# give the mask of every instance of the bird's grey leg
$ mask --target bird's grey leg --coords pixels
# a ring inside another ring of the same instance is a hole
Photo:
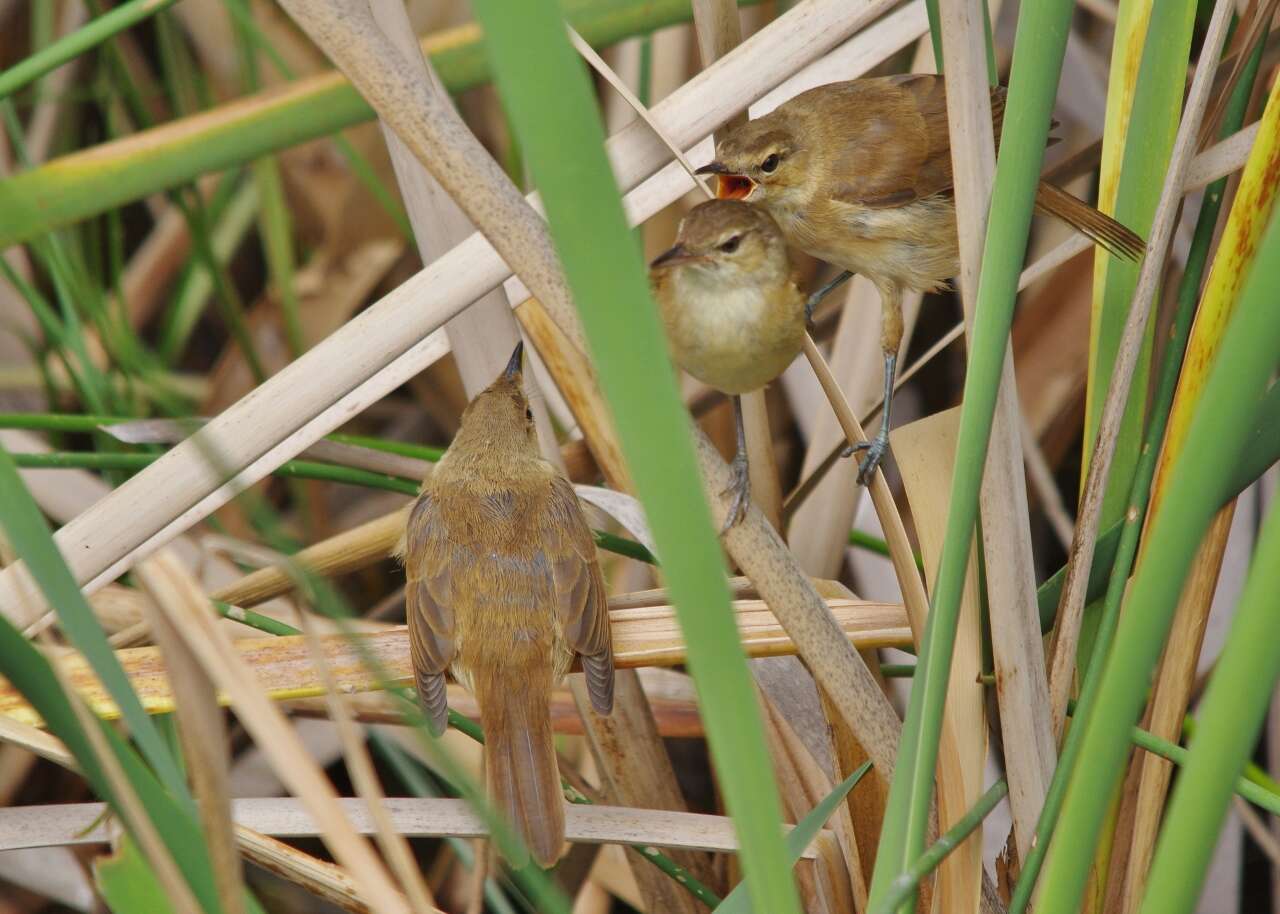
[[[868,485],[888,448],[888,437],[890,426],[891,403],[895,381],[897,356],[902,340],[904,327],[902,311],[903,288],[896,281],[878,284],[882,302],[881,330],[882,336],[882,351],[884,355],[884,395],[881,424],[878,432],[872,440],[845,450],[843,456],[849,456],[856,450],[867,451],[859,465],[858,484]]]
[[[740,395],[734,395],[732,399],[734,408],[736,427],[736,452],[731,464],[732,476],[731,484],[720,495],[725,496],[733,496],[729,511],[721,531],[722,535],[744,518],[750,499],[750,483],[744,419]]]
[[[806,324],[810,323],[814,312],[818,304],[826,295],[852,277],[853,272],[845,270],[810,295],[805,304],[805,318]]]
[[[859,465],[858,483],[867,486],[888,448],[888,436],[890,425],[891,401],[896,375],[896,365],[897,357],[895,353],[885,353],[884,364],[884,396],[880,427],[877,433],[870,442],[863,442],[847,449],[842,456],[850,456],[855,450],[865,450],[866,453]]]

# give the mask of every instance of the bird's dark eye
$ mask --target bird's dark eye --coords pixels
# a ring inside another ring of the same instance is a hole
[[[736,235],[731,237],[719,245],[719,250],[720,250],[726,253],[732,253],[738,249],[740,242],[740,236]]]
[[[762,162],[760,168],[766,174],[774,172],[780,163],[780,157],[778,153],[772,153]]]
[[[533,421],[533,414],[531,408],[526,407],[525,413],[527,421]]]

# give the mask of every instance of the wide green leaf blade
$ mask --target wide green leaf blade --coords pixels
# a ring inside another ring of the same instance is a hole
[[[79,769],[95,793],[121,814],[117,797],[78,718],[47,660],[7,619],[0,615],[0,673],[14,685],[40,714],[48,731],[59,738],[73,755]],[[179,803],[157,780],[155,776],[111,725],[98,721],[102,735],[165,845],[183,851],[173,856],[205,911],[221,912],[200,826],[190,807]]]
[[[617,423],[619,437],[663,562],[663,571],[688,647],[689,667],[696,684],[717,776],[738,833],[745,878],[762,910],[782,914],[800,910],[784,851],[779,800],[750,677],[732,616],[722,554],[700,484],[689,428],[637,245],[628,227],[603,145],[604,135],[593,91],[582,62],[571,48],[558,5],[550,0],[526,0],[517,4],[483,0],[472,5],[486,30],[489,57],[500,95],[542,196],[554,240],[583,323],[603,388]]]
[[[93,863],[93,871],[96,885],[113,914],[173,914],[174,910],[154,874],[132,840],[125,838],[113,854],[96,858]]]
[[[56,613],[67,637],[86,658],[120,709],[123,718],[147,761],[175,799],[194,811],[194,805],[178,767],[133,690],[97,619],[54,543],[49,527],[26,488],[9,453],[0,447],[0,517],[0,525]]]

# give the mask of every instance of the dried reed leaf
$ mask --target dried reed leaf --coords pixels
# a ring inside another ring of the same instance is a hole
[[[274,768],[317,822],[319,830],[337,861],[349,870],[363,894],[379,912],[409,914],[408,901],[394,889],[383,866],[343,814],[332,785],[306,751],[279,709],[272,705],[252,666],[217,626],[210,607],[204,611],[186,614],[182,619],[174,619],[174,628],[213,680],[227,696],[241,722],[255,739],[256,744],[271,760]],[[148,652],[150,675],[157,678],[156,652],[149,648],[133,649]]]
[[[54,664],[51,668],[78,722],[103,774],[115,797],[114,808],[130,825],[129,835],[141,850],[165,896],[177,914],[200,914],[201,907],[173,856],[174,849],[165,844],[133,785],[90,709],[76,696],[63,672]],[[106,805],[98,804],[104,811]]]
[[[650,675],[657,672],[672,672],[661,668],[641,668],[638,672],[660,736],[666,738],[702,738],[705,734],[695,698],[692,694],[675,697],[654,692]],[[402,724],[404,719],[400,706],[392,697],[383,692],[365,692],[343,695],[343,701],[354,718],[363,723]],[[566,684],[552,692],[550,706],[553,731],[559,734],[580,736],[584,734],[583,721],[569,688]],[[478,722],[480,718],[478,706],[473,695],[459,684],[450,683],[448,687],[448,702],[451,709],[462,715]],[[330,712],[327,698],[292,699],[284,703],[290,714],[328,719]]]
[[[155,636],[173,694],[186,770],[200,813],[218,897],[226,914],[245,913],[243,875],[235,845],[229,801],[228,776],[228,740],[224,718],[219,708],[213,684],[174,626],[187,614],[204,611],[204,592],[168,549],[137,566],[137,578],[153,599],[144,603],[147,619]]]
[[[294,566],[313,574],[329,577],[367,566],[390,556],[404,529],[406,513],[403,509],[383,516],[305,548],[292,557]],[[209,598],[247,608],[255,606],[271,598],[291,591],[296,585],[296,576],[286,566],[272,566],[257,570],[232,583],[212,592]]]
[[[374,910],[362,897],[354,881],[342,868],[332,863],[320,860],[283,842],[242,825],[236,825],[236,833],[241,851],[247,859],[265,870],[302,887],[315,896],[353,914],[373,914]],[[423,914],[443,914],[434,909]]]
[[[687,811],[687,805],[679,787],[671,761],[660,738],[656,720],[635,671],[619,670],[615,680],[615,705],[609,718],[599,715],[593,708],[582,676],[570,676],[570,689],[599,774],[604,797],[612,804],[682,813]],[[691,896],[659,870],[633,858],[629,861],[647,909],[677,912],[696,912],[702,909]],[[709,861],[702,855],[682,851],[673,858],[705,883],[711,876]]]
[[[762,687],[758,696],[769,718],[767,732],[787,817],[798,822],[832,792],[831,778],[818,765],[786,715],[768,699],[767,694]],[[831,907],[830,896],[838,885],[843,893],[858,898],[857,909],[865,909],[867,887],[862,877],[862,866],[847,803],[840,803],[834,817],[837,854],[824,858],[817,872],[799,870],[798,880],[807,912],[831,911],[838,912],[848,908]]]
[[[1234,499],[1220,510],[1209,526],[1194,559],[1176,609],[1176,622],[1157,667],[1152,695],[1140,726],[1162,738],[1178,742],[1197,680],[1196,671],[1236,507]],[[1121,797],[1117,821],[1117,843],[1113,848],[1108,893],[1117,895],[1119,914],[1135,914],[1139,909],[1146,887],[1173,768],[1169,761],[1150,753],[1136,752],[1131,762],[1127,788]]]
[[[731,820],[722,816],[596,805],[567,805],[566,810],[566,839],[575,843],[632,845],[640,848],[657,847],[732,853],[738,847]],[[118,824],[98,821],[105,807],[100,802],[18,807],[7,810],[0,820],[0,851],[30,847],[99,844],[110,841]],[[387,805],[396,830],[406,837],[486,837],[488,833],[481,819],[460,799],[388,798]],[[278,798],[243,798],[232,801],[236,824],[269,836],[299,838],[324,836],[304,804],[294,797]],[[367,808],[361,799],[337,798],[335,806],[360,834],[370,834],[374,828]],[[816,859],[816,848],[812,844],[802,852],[802,859]]]
[[[472,223],[386,122],[379,120],[423,263],[429,263],[475,232]],[[467,396],[472,398],[500,373],[520,337],[519,329],[501,289],[492,290],[446,324],[446,332]],[[373,21],[402,56],[409,70],[432,85],[438,95],[448,103],[444,87],[419,46],[409,16],[401,3],[369,2]],[[559,462],[559,453],[542,399],[534,394],[530,398],[545,457]],[[532,391],[537,386],[531,377],[525,381]]]
[[[961,604],[938,757],[939,831],[946,831],[974,805],[983,791],[986,755],[986,726],[983,689],[980,680],[982,661],[982,641],[976,553],[971,553]],[[931,587],[935,581],[944,543],[960,409],[953,408],[894,430],[891,434]],[[979,911],[983,873],[981,830],[950,854],[939,868],[935,892],[942,910],[959,913]]]
[[[365,740],[342,701],[333,672],[327,661],[313,621],[308,621],[307,614],[298,613],[308,653],[329,704],[330,718],[335,722],[346,768],[358,797],[364,801],[373,825],[375,839],[414,911],[435,907],[435,900],[422,875],[404,836],[398,833],[387,812],[384,794]]]
[[[304,459],[309,459],[412,479],[423,479],[430,471],[433,464],[428,461],[337,441],[320,440],[303,450],[299,456]],[[120,441],[136,444],[145,443],[173,444],[184,440],[205,420],[142,419],[99,426],[101,430]]]
[[[264,701],[318,696],[324,692],[302,635],[248,639],[227,643],[228,661],[252,670]],[[616,664],[620,669],[659,665],[673,666],[685,662],[683,639],[672,607],[660,605],[614,610],[610,614]],[[411,674],[406,630],[399,626],[382,631],[355,635],[333,634],[320,637],[338,688],[345,694],[378,688],[378,678],[365,667],[360,650],[367,650],[394,680],[407,681]],[[859,648],[909,645],[910,635],[902,606],[843,598],[822,604],[844,639]],[[797,648],[763,600],[740,600],[733,605],[744,648],[750,656],[776,656],[794,653]],[[116,652],[145,708],[154,714],[173,710],[173,695],[158,648],[149,646]],[[109,718],[117,715],[112,703],[80,656],[69,652],[57,659],[68,680],[95,712]],[[19,692],[6,683],[0,686],[0,721],[7,717],[23,723],[37,723],[36,715]],[[220,679],[220,700],[238,706],[237,696],[244,690],[232,690]]]

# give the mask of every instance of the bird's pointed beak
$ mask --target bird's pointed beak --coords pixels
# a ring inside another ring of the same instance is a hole
[[[718,161],[714,161],[694,171],[699,175],[717,175],[717,197],[721,199],[745,199],[749,197],[756,186],[756,182],[747,176],[733,172],[725,165]]]
[[[677,265],[697,258],[692,253],[684,245],[678,243],[651,261],[650,268],[658,268]]]
[[[523,340],[519,340],[504,371],[504,378],[511,379],[522,373]]]

